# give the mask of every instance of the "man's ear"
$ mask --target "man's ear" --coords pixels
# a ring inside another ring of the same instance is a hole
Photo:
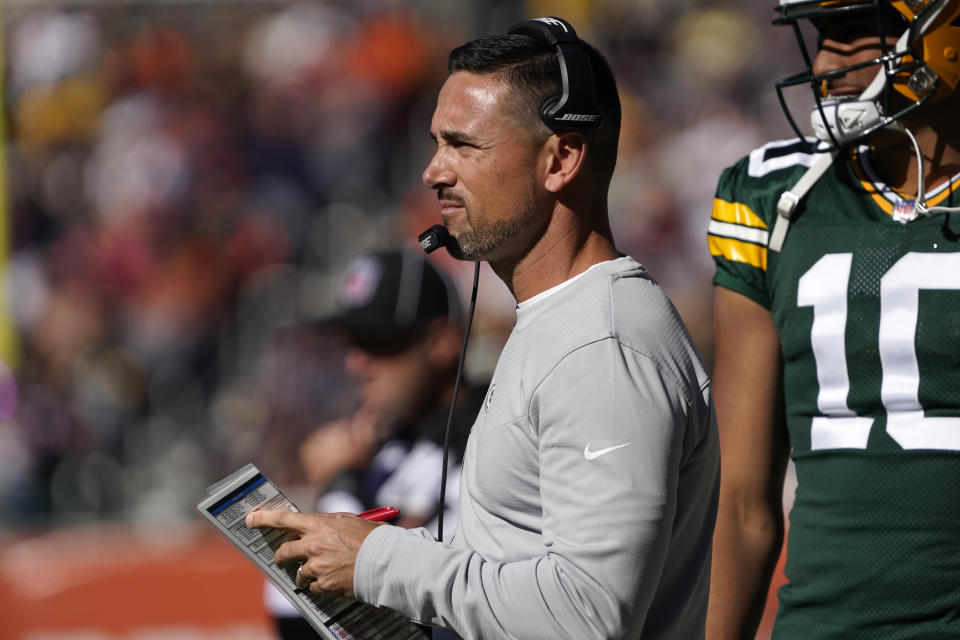
[[[570,131],[552,135],[547,142],[548,160],[548,166],[545,184],[547,190],[555,193],[560,191],[576,177],[585,167],[584,161],[588,150],[587,142],[581,133]]]

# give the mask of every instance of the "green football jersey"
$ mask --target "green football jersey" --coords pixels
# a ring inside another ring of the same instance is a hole
[[[796,140],[768,143],[725,171],[719,182],[707,239],[717,265],[715,284],[739,292],[769,309],[780,336],[787,424],[798,481],[787,541],[786,585],[779,590],[780,607],[774,631],[774,638],[960,638],[960,214],[940,213],[915,217],[911,203],[877,180],[866,147],[839,157],[803,200],[794,215],[781,252],[766,249],[780,194],[794,186],[813,159]],[[927,195],[927,205],[960,206],[960,175]]]

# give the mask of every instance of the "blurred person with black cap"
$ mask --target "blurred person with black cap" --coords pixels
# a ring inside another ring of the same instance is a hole
[[[317,511],[357,513],[386,504],[400,509],[400,517],[393,523],[405,527],[424,527],[437,535],[444,435],[464,330],[461,300],[452,279],[418,251],[399,249],[360,254],[345,269],[337,294],[338,312],[315,324],[319,330],[340,332],[346,342],[345,369],[356,384],[357,406],[352,414],[318,427],[300,447],[300,460],[309,481],[318,491]],[[449,474],[451,489],[444,495],[444,530],[448,537],[456,523],[456,486],[468,429],[478,411],[483,395],[468,383],[458,392],[450,438]],[[316,633],[278,591],[267,585],[266,603],[282,639],[315,638]]]

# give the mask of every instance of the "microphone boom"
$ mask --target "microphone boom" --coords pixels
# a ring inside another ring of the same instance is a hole
[[[449,233],[445,227],[440,224],[436,224],[425,231],[418,236],[418,241],[422,249],[427,253],[431,253],[442,246],[447,246],[451,239]]]

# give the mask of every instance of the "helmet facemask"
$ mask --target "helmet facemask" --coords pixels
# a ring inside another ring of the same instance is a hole
[[[778,97],[788,121],[799,137],[804,138],[784,95],[784,89],[805,84],[811,88],[814,100],[811,116],[817,151],[831,151],[862,140],[883,127],[901,128],[896,123],[928,101],[937,100],[952,93],[960,76],[960,65],[955,56],[960,54],[959,0],[781,0],[778,9],[782,16],[773,23],[790,25],[797,39],[807,70],[776,83]],[[879,55],[863,62],[818,74],[814,73],[814,60],[825,39],[848,43],[863,37],[878,37]],[[832,80],[867,67],[877,68],[876,76],[860,96],[830,96],[827,88]],[[800,21],[808,18],[817,30],[820,38],[813,53],[808,49]],[[956,40],[956,48],[949,46]]]

